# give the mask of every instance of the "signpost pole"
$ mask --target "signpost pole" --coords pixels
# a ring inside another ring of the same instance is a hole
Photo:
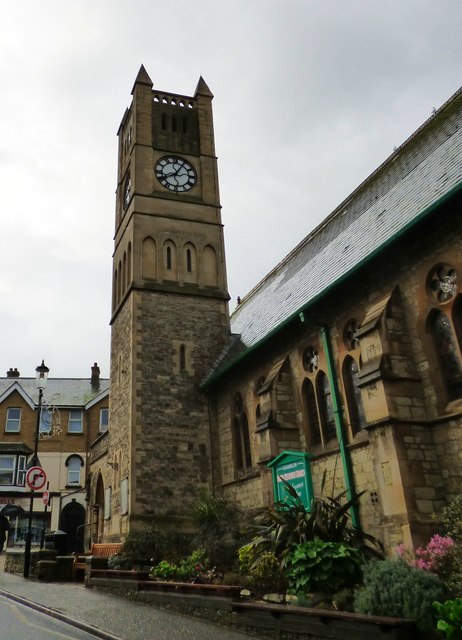
[[[36,372],[37,386],[39,391],[37,417],[34,444],[34,454],[31,463],[32,466],[37,466],[38,462],[38,455],[37,457],[40,428],[42,402],[43,390],[44,390],[49,370],[42,359],[42,364],[36,368]],[[29,578],[32,535],[32,521],[33,513],[34,491],[36,489],[29,485],[31,490],[29,507],[27,533],[26,534],[24,558],[24,567],[23,574],[24,578]]]

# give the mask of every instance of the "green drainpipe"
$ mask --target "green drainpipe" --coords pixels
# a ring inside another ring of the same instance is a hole
[[[332,394],[332,399],[334,416],[342,463],[346,488],[346,493],[348,500],[352,500],[354,493],[353,489],[354,483],[350,459],[345,445],[344,436],[344,429],[343,418],[333,356],[331,345],[329,330],[327,326],[322,325],[320,330],[323,347],[327,362],[328,376]],[[357,505],[352,505],[350,512],[351,520],[354,527],[359,529],[359,518]]]

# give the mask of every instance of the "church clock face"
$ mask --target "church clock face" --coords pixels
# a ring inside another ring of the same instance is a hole
[[[197,181],[197,175],[191,164],[181,157],[173,156],[165,156],[158,161],[155,167],[155,173],[157,178],[162,185],[171,191],[179,193],[187,192],[194,187]]]

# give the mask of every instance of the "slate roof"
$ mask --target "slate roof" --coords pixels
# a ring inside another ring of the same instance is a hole
[[[97,399],[104,396],[109,390],[109,380],[100,378],[99,385],[93,387],[89,378],[83,379],[58,379],[48,378],[46,386],[43,396],[43,402],[51,404],[60,407],[73,408],[71,407],[85,408],[88,404]],[[38,402],[38,392],[35,378],[8,378],[2,377],[0,380],[0,398],[3,398],[15,385],[19,385],[35,406]]]
[[[322,296],[334,285],[341,281],[430,211],[434,205],[462,187],[462,87],[437,111],[344,201],[256,286],[241,302],[231,316],[231,332],[240,336],[241,348],[236,352],[234,339],[234,361],[241,358],[242,354],[266,339],[284,323]],[[227,352],[225,359],[218,363],[205,385],[231,366],[232,356]]]

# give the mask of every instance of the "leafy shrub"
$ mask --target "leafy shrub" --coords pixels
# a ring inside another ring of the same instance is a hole
[[[462,496],[458,496],[447,505],[441,512],[440,517],[445,533],[453,539],[455,544],[452,546],[444,560],[443,566],[438,567],[438,573],[444,581],[452,595],[459,596],[462,592]]]
[[[224,568],[230,568],[235,564],[237,551],[243,541],[241,532],[243,513],[239,505],[210,494],[207,490],[203,490],[197,503],[192,512],[192,518],[198,530],[195,539],[196,544],[205,549],[211,564]]]
[[[156,564],[151,571],[151,575],[164,580],[173,580],[186,581],[205,571],[209,568],[209,563],[204,549],[197,549],[191,553],[188,557],[182,559],[176,563],[163,560]]]
[[[156,566],[151,569],[151,575],[160,578],[164,580],[171,580],[175,579],[177,575],[178,569],[177,565],[165,560],[159,562]]]
[[[142,525],[128,533],[121,550],[116,557],[119,565],[128,568],[135,566],[152,565],[164,558],[175,554],[175,549],[172,548],[172,537],[168,532],[157,530],[154,525]]]
[[[438,618],[437,629],[443,633],[449,640],[462,640],[462,598],[457,598],[454,600],[449,600],[443,603],[437,602],[434,603],[435,612]]]
[[[301,544],[317,539],[327,542],[343,543],[350,547],[357,547],[364,556],[373,556],[382,557],[382,547],[379,541],[372,536],[353,526],[349,514],[350,510],[359,500],[361,494],[356,495],[350,500],[343,502],[344,492],[334,498],[313,498],[309,509],[306,508],[294,488],[287,482],[283,481],[287,494],[286,499],[264,509],[255,522],[253,527],[258,536],[250,543],[255,548],[257,555],[266,551],[273,551],[280,561],[282,569],[286,563],[286,557],[293,545]]]
[[[287,557],[286,572],[290,591],[296,594],[305,594],[313,592],[335,593],[339,590],[356,585],[361,577],[362,555],[358,549],[348,546],[341,542],[326,542],[319,539],[315,539],[295,546],[289,553]]]
[[[270,552],[265,552],[257,556],[252,545],[248,544],[240,548],[238,552],[239,562],[239,568],[241,575],[245,576],[245,584],[258,592],[272,590],[279,591],[285,583],[281,575],[279,563],[274,553]]]
[[[435,627],[435,620],[433,602],[444,599],[445,594],[444,587],[436,575],[409,565],[400,559],[394,560],[372,561],[367,563],[363,571],[364,588],[357,590],[355,597],[355,612],[373,615],[408,618],[416,621],[418,627],[423,630],[429,630]]]
[[[452,538],[457,542],[462,544],[462,495],[452,500],[447,506],[442,509],[441,516],[441,520],[446,534]]]

